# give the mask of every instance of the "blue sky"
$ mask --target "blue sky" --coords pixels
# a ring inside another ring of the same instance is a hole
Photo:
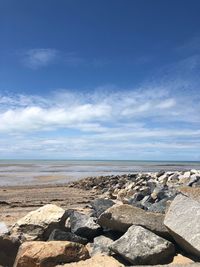
[[[200,95],[200,4],[199,0],[125,0],[50,0],[46,1],[32,0],[1,0],[0,6],[0,158],[83,159],[118,159],[181,160],[200,160]]]

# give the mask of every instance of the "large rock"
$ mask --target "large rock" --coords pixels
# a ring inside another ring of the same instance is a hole
[[[20,244],[19,240],[17,238],[11,237],[8,235],[1,235],[0,238],[0,265],[8,267],[13,267],[13,266]]]
[[[50,233],[56,228],[60,229],[64,228],[65,222],[67,216],[65,210],[55,205],[51,204],[48,204],[34,211],[30,212],[24,217],[17,221],[14,225],[11,230],[12,235],[17,236],[19,236],[23,241],[28,240],[26,241],[41,240],[47,240]]]
[[[78,262],[76,263],[72,263],[63,265],[55,266],[58,267],[124,267],[124,265],[122,264],[112,257],[111,257],[104,255],[96,255],[90,259],[83,261]]]
[[[168,232],[166,228],[163,223],[164,219],[164,215],[162,214],[157,213],[147,212],[139,208],[131,206],[132,205],[123,204],[125,205],[114,206],[110,208],[103,213],[101,215],[98,220],[98,222],[101,226],[112,230],[116,230],[122,232],[126,232],[128,228],[132,225],[139,225],[144,227],[162,236],[168,236]]]
[[[70,216],[71,232],[82,237],[86,238],[90,240],[101,233],[101,229],[100,225],[96,223],[96,219],[85,214],[75,211],[73,212],[72,212]]]
[[[77,243],[64,241],[52,241],[48,242],[36,241],[26,242],[21,245],[15,262],[14,267],[53,267],[59,264],[61,264],[73,262],[86,259],[89,257],[87,249],[82,245]]]
[[[101,199],[97,199],[91,202],[91,204],[95,212],[94,213],[95,216],[98,217],[106,210],[115,204],[112,200],[108,199],[100,198]]]
[[[75,234],[70,232],[62,231],[58,229],[54,229],[50,235],[48,241],[67,241],[76,242],[84,245],[88,243],[88,240],[85,238],[78,236]]]
[[[200,203],[181,194],[175,198],[171,204],[165,217],[164,223],[169,230],[171,234],[178,244],[187,252],[200,257]]]
[[[175,251],[174,245],[170,242],[160,237],[148,230],[140,226],[132,225],[128,230],[121,238],[116,241],[110,246],[111,250],[120,255],[126,260],[133,264],[158,264],[167,263],[171,260],[174,255]]]

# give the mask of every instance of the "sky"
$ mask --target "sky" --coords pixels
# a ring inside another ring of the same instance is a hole
[[[0,0],[0,159],[79,159],[140,160],[186,160],[200,161],[200,0],[194,0],[50,0],[46,1],[34,0]]]

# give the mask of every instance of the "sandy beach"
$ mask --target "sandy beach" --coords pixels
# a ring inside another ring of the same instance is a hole
[[[92,199],[94,199],[97,193],[95,191],[89,190],[85,191],[85,190],[75,188],[71,188],[67,184],[63,185],[55,185],[21,186],[16,186],[4,187],[0,188],[0,215],[1,213],[0,221],[3,221],[9,226],[25,215],[30,211],[37,209],[39,207],[49,203],[58,205],[66,209],[79,207],[81,209],[85,207]]]

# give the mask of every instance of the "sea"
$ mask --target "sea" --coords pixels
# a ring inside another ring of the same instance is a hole
[[[146,161],[124,160],[0,160],[0,186],[20,186],[29,185],[52,184],[61,184],[66,183],[87,177],[94,176],[125,174],[140,172],[156,172],[161,170],[168,171],[185,171],[191,169],[200,169],[200,162],[182,161]]]

